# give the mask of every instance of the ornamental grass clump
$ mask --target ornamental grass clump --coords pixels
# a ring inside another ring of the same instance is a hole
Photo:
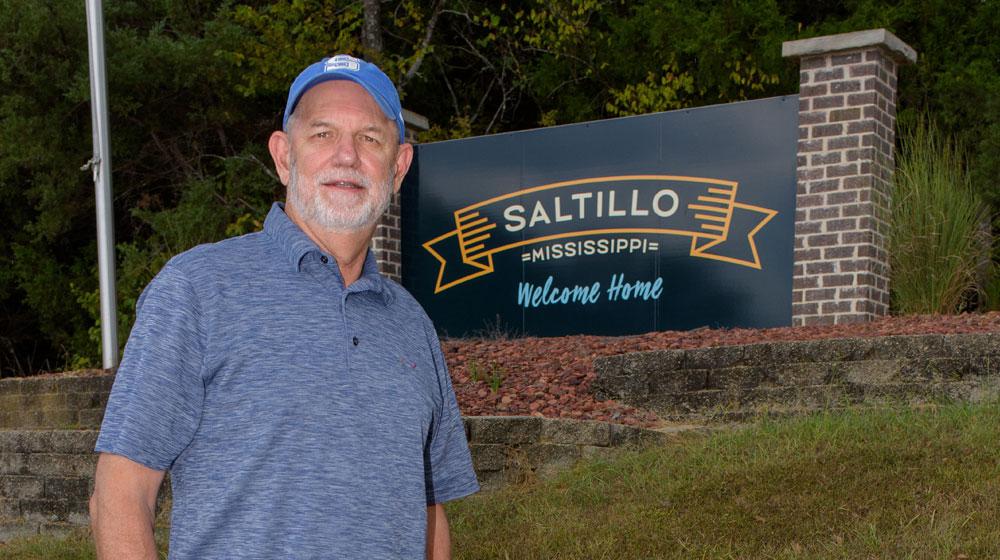
[[[985,271],[992,271],[987,207],[973,190],[960,147],[925,118],[921,118],[915,125],[902,130],[902,144],[898,159],[893,191],[888,244],[891,269],[890,289],[893,309],[898,314],[954,313],[960,311],[973,295],[982,295]]]

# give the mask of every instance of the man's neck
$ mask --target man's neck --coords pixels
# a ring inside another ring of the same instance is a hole
[[[332,231],[314,228],[301,219],[292,207],[286,204],[285,208],[286,214],[320,249],[334,257],[343,280],[345,287],[349,286],[361,276],[370,241],[376,227],[375,224],[362,230],[347,232]]]

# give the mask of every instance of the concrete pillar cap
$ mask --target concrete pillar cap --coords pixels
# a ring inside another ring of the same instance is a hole
[[[852,32],[784,42],[782,46],[782,57],[800,57],[825,54],[840,51],[858,49],[869,47],[882,47],[899,63],[915,63],[917,59],[917,52],[887,29],[873,29],[861,31]]]

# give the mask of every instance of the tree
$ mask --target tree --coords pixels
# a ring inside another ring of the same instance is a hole
[[[400,87],[404,106],[428,117],[434,127],[422,140],[452,138],[786,94],[797,92],[797,66],[779,56],[782,40],[886,26],[917,49],[922,60],[901,70],[899,108],[903,123],[924,110],[969,148],[972,186],[997,209],[1000,202],[1000,42],[993,40],[1000,25],[1000,3],[974,0],[725,0],[717,3],[692,0],[362,0],[152,0],[148,2],[106,2],[105,11],[116,233],[118,241],[119,334],[127,336],[140,290],[170,256],[196,244],[257,230],[271,202],[283,194],[265,150],[266,138],[279,125],[288,85],[303,66],[335,53],[361,54],[378,62]],[[93,187],[89,175],[78,170],[91,154],[85,19],[79,0],[0,0],[0,260],[0,375],[97,363],[99,349]]]

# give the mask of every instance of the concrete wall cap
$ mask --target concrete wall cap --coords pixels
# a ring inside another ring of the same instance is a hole
[[[894,59],[901,63],[906,62],[913,63],[917,62],[917,52],[912,48],[888,30],[882,28],[783,42],[782,47],[782,57],[801,57],[876,46],[885,48]]]
[[[408,128],[412,128],[421,131],[425,131],[430,128],[429,121],[425,116],[418,114],[404,108],[402,112],[404,122]]]

